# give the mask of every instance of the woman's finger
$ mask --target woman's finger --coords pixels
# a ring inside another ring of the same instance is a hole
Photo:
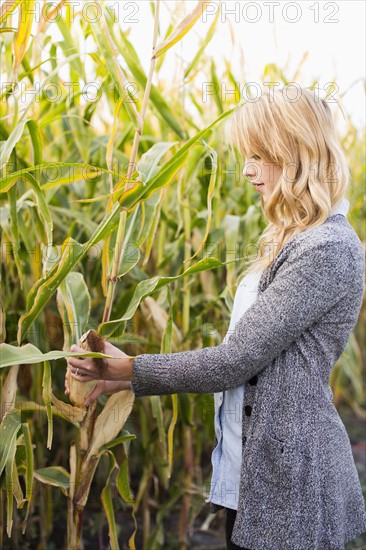
[[[75,344],[73,344],[72,346],[71,344],[70,350],[71,352],[78,353],[85,353],[86,351],[86,350],[80,347]]]
[[[66,371],[65,380],[65,384],[64,382],[65,388],[65,394],[68,395],[70,391],[69,384],[69,379],[70,371],[69,366]]]
[[[99,382],[96,386],[92,392],[86,397],[85,404],[87,406],[94,402],[103,392],[105,388],[105,386],[104,382]]]
[[[80,370],[80,368],[76,368],[71,370],[71,376],[76,380],[85,382],[86,381],[93,380],[97,379],[96,376],[89,372],[84,370]]]
[[[92,366],[93,364],[90,358],[84,359],[82,359],[74,357],[69,357],[68,359],[68,363],[73,367],[77,368],[78,367],[82,367],[87,368]]]

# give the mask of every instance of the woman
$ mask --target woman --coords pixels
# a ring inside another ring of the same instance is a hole
[[[342,353],[359,315],[365,286],[364,273],[365,264],[362,244],[346,218],[348,202],[345,198],[349,176],[345,159],[340,147],[331,113],[326,103],[308,89],[288,88],[268,92],[263,90],[258,102],[249,102],[237,109],[232,119],[233,139],[246,161],[243,174],[256,186],[267,225],[258,242],[258,256],[251,260],[236,294],[230,328],[222,344],[197,350],[166,354],[146,354],[130,357],[107,342],[106,351],[117,359],[106,360],[106,374],[89,398],[90,403],[99,395],[131,387],[137,396],[182,393],[215,393],[215,427],[217,444],[212,455],[214,481],[209,498],[213,510],[226,507],[227,547],[255,550],[343,550],[346,543],[366,530],[365,504],[347,433],[334,405],[329,381],[332,369]],[[70,358],[68,371],[78,381],[98,379],[98,372],[91,359]],[[230,407],[238,404],[242,417],[234,422],[223,422],[223,402]],[[70,350],[83,353],[81,348],[73,346]]]

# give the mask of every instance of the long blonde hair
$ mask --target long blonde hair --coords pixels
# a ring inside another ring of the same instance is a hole
[[[282,174],[278,180],[269,199],[265,203],[260,195],[260,204],[265,219],[268,223],[258,240],[256,257],[250,257],[245,271],[240,277],[250,272],[264,269],[271,264],[274,258],[291,237],[307,229],[321,225],[330,214],[332,207],[345,196],[349,181],[349,169],[337,135],[332,113],[326,101],[316,96],[316,91],[297,86],[270,90],[261,88],[262,92],[258,100],[247,102],[235,110],[229,121],[229,130],[232,141],[244,158],[257,155],[267,162],[271,162],[282,168]]]

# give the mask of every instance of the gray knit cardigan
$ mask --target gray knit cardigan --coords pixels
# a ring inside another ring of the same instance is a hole
[[[290,239],[262,274],[255,303],[244,313],[226,342],[216,346],[168,354],[143,354],[136,356],[133,362],[133,389],[137,397],[147,395],[161,395],[186,392],[197,393],[219,392],[241,385],[245,385],[242,421],[242,458],[238,508],[231,540],[237,545],[254,550],[344,550],[346,542],[366,531],[366,516],[365,505],[348,435],[332,401],[333,394],[329,385],[331,371],[344,350],[360,311],[365,285],[365,263],[362,243],[345,217],[336,213],[318,227],[308,229]]]

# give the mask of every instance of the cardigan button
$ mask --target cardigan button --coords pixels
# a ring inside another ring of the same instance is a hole
[[[244,435],[242,438],[243,443],[245,443],[247,439],[248,438]]]
[[[255,376],[254,376],[248,381],[250,385],[256,385],[257,383],[258,378],[256,374]]]
[[[250,416],[251,415],[252,407],[248,405],[246,406],[245,407],[245,414],[246,416]]]

